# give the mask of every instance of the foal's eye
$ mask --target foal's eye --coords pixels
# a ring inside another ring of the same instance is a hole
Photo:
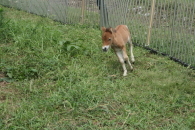
[[[108,41],[111,41],[111,38],[109,38]]]

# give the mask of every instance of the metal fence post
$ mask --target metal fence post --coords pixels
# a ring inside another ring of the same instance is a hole
[[[99,8],[100,12],[100,27],[105,26],[105,27],[109,27],[110,25],[109,26],[108,12],[106,2],[105,1],[107,0],[97,0],[97,4]]]
[[[152,28],[153,22],[154,12],[155,8],[155,4],[156,0],[152,0],[151,12],[150,16],[151,14],[150,19],[150,20],[148,32],[146,44],[145,46],[149,46],[150,45],[151,35]]]

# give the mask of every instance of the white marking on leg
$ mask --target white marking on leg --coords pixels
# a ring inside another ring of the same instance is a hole
[[[127,74],[127,71],[124,61],[123,53],[122,50],[116,49],[115,50],[116,54],[118,57],[121,64],[123,68],[123,72],[124,70],[123,75],[124,76],[128,75]]]
[[[131,70],[133,70],[133,68],[128,58],[128,61],[127,61],[129,65]]]
[[[133,70],[133,68],[129,60],[129,58],[126,52],[126,50],[123,50],[123,55],[124,59],[129,65],[131,70]]]
[[[130,50],[131,60],[134,64],[135,61],[133,51],[133,45],[134,44],[130,43]]]
[[[136,62],[135,61],[133,51],[133,45],[130,37],[128,37],[128,41],[130,45],[130,54],[132,63]]]

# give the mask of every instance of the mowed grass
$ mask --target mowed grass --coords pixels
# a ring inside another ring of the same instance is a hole
[[[8,8],[4,8],[4,24],[0,29],[0,61],[0,125],[0,129],[4,130],[15,129],[19,130],[26,129],[32,130],[43,129],[48,130],[77,129],[81,130],[98,129],[110,130],[149,129],[195,129],[195,72],[176,63],[165,57],[158,55],[151,54],[150,52],[139,47],[134,47],[134,53],[136,60],[133,72],[128,71],[128,76],[122,77],[122,68],[116,57],[111,50],[107,53],[101,52],[101,33],[99,29],[89,28],[79,25],[74,26],[57,23],[45,18]]]

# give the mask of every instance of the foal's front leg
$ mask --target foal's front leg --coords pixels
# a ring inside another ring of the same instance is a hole
[[[124,76],[128,75],[127,74],[127,70],[125,65],[125,61],[123,55],[123,51],[120,49],[115,49],[115,52],[123,68],[123,72],[124,70],[123,75]]]

